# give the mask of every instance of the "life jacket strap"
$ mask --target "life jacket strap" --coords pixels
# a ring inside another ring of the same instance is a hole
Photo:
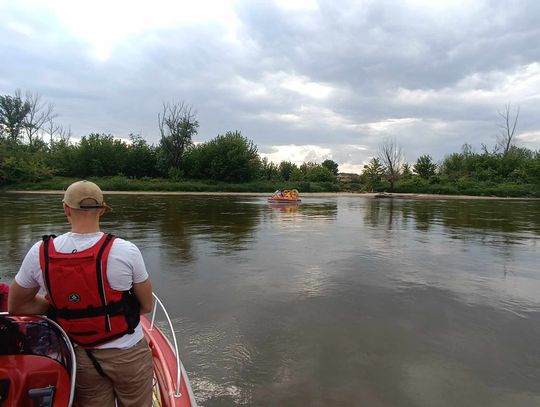
[[[115,316],[124,314],[125,310],[124,301],[117,301],[103,307],[90,307],[83,309],[67,309],[69,308],[56,309],[52,312],[56,318],[60,318],[68,320],[75,319],[88,318],[101,316],[106,315]]]
[[[49,247],[50,241],[56,237],[56,235],[53,234],[49,235],[43,235],[42,237],[44,248],[43,246],[44,254],[44,282],[46,286],[46,289],[49,295],[48,296],[52,302],[52,305],[55,306],[54,300],[51,294],[51,289],[49,271]]]
[[[112,234],[108,233],[98,252],[96,259],[96,272],[97,276],[98,292],[103,306],[105,309],[107,305],[105,296],[104,285],[104,279],[102,267],[102,258],[103,254],[112,241],[114,236]],[[105,332],[111,332],[110,317],[111,315],[107,312],[101,315],[105,315]]]

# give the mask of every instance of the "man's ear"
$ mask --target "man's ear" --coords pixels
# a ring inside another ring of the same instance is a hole
[[[71,215],[71,208],[65,204],[63,204],[64,214],[68,217],[72,216]]]

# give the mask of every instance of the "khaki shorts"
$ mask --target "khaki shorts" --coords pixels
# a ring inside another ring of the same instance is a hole
[[[143,339],[130,349],[93,349],[92,353],[107,377],[101,376],[88,356],[84,348],[77,346],[75,350],[77,363],[77,372],[75,397],[80,407],[115,407],[115,397],[119,407],[146,407],[151,406],[152,398],[153,370],[152,355],[146,339]]]

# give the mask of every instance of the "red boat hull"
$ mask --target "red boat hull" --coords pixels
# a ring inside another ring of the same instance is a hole
[[[177,359],[173,349],[170,343],[160,330],[155,327],[151,328],[151,324],[149,320],[146,316],[141,316],[141,323],[146,338],[152,351],[154,370],[158,387],[154,392],[154,398],[160,399],[161,405],[169,407],[181,407],[196,406],[187,375],[182,365],[180,366],[181,372],[179,389],[176,384],[176,373],[178,370]]]
[[[275,198],[269,197],[268,200],[269,202],[274,203],[300,203],[301,201],[301,199],[295,199],[279,198]]]

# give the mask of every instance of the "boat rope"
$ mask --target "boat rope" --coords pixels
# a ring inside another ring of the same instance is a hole
[[[90,349],[85,349],[85,351],[87,355],[92,362],[92,363],[99,374],[103,377],[108,378],[108,377],[102,368],[95,356]]]

